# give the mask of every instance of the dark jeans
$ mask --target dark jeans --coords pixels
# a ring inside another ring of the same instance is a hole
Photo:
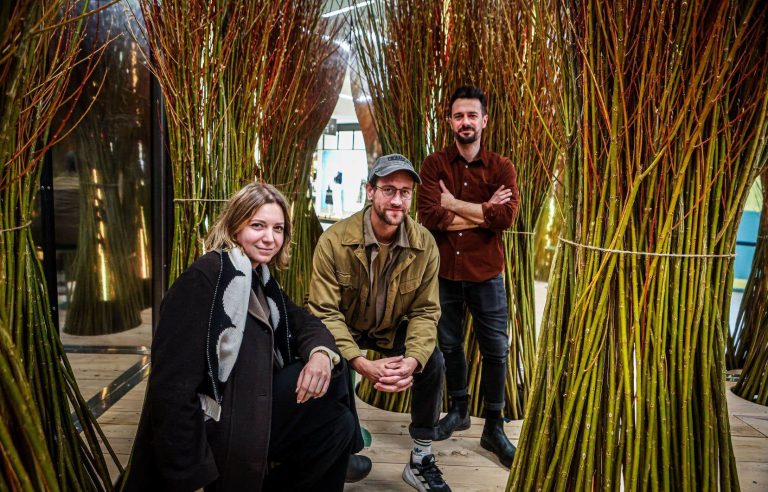
[[[296,401],[296,384],[304,363],[296,362],[276,372],[273,377],[272,416],[269,452],[269,461],[280,463],[268,472],[264,482],[264,491],[343,491],[348,460],[360,431],[353,409],[349,408],[349,387],[348,370],[335,371],[327,393],[322,398],[310,400],[300,405]]]
[[[445,363],[441,352],[436,346],[422,371],[413,374],[413,380],[411,406],[411,423],[409,427],[409,432],[412,438],[417,439],[432,440],[436,438],[437,428],[442,403],[443,387],[443,375],[445,368]],[[360,348],[374,350],[386,357],[405,355],[405,340],[407,333],[407,321],[403,321],[399,327],[392,349],[384,349],[376,345],[376,340],[369,337],[365,332],[355,340]]]
[[[485,408],[492,411],[503,410],[504,404],[506,369],[509,344],[507,329],[508,310],[503,278],[501,274],[484,282],[453,281],[440,278],[439,283],[442,314],[438,326],[438,336],[439,346],[445,357],[447,387],[449,396],[464,396],[468,394],[467,363],[463,345],[464,338],[465,306],[469,308],[474,320],[475,333],[483,359],[482,363],[481,384]]]

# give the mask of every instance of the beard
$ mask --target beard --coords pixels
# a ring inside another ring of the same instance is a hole
[[[389,225],[396,226],[400,225],[403,221],[405,217],[405,210],[400,208],[399,218],[394,218],[387,215],[387,211],[384,210],[374,203],[372,206],[374,212],[381,221]]]
[[[480,132],[471,127],[461,127],[458,131],[454,131],[453,134],[456,141],[461,144],[470,144],[476,142],[480,137]],[[462,135],[461,132],[466,130],[472,130],[472,132],[467,136]]]

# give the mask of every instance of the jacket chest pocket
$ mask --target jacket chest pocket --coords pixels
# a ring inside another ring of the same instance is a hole
[[[359,297],[360,295],[360,290],[357,282],[353,282],[353,277],[351,273],[341,272],[336,271],[336,277],[340,290],[339,306],[342,313],[348,312],[350,308]]]
[[[420,278],[413,278],[406,280],[402,280],[399,285],[399,293],[402,295],[406,295],[411,294],[417,289],[420,284],[421,280]]]
[[[421,278],[414,278],[401,280],[398,286],[397,295],[395,296],[394,309],[395,312],[400,312],[408,309],[415,298],[418,288],[421,284]]]

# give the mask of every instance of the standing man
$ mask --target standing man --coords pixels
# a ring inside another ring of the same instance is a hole
[[[400,154],[380,156],[367,179],[366,192],[370,204],[361,211],[335,224],[321,236],[315,250],[309,300],[310,311],[322,320],[334,336],[342,355],[353,369],[372,382],[378,391],[400,392],[412,387],[411,422],[409,429],[414,445],[402,475],[408,484],[421,491],[451,491],[436,464],[431,444],[436,435],[442,401],[444,360],[436,345],[437,322],[440,317],[438,286],[439,255],[432,235],[408,215],[415,184],[421,182],[410,161]],[[373,361],[367,360],[363,349],[373,349],[386,357]],[[351,465],[365,457],[353,456]]]
[[[463,347],[465,305],[471,311],[483,360],[481,377],[486,419],[480,446],[493,452],[505,466],[510,467],[515,453],[515,448],[504,433],[502,411],[505,404],[505,383],[508,351],[507,318],[507,304],[503,277],[504,255],[502,240],[503,231],[511,227],[516,216],[520,201],[515,169],[509,159],[483,149],[481,136],[488,120],[485,94],[478,87],[462,86],[451,96],[449,119],[454,138],[452,145],[427,157],[420,170],[423,183],[418,202],[418,215],[421,223],[434,234],[441,257],[439,280],[442,315],[438,327],[439,346],[445,357],[447,387],[450,399],[449,413],[439,422],[438,440],[448,439],[455,430],[469,429],[467,363]]]

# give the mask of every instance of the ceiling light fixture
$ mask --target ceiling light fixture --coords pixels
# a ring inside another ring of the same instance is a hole
[[[326,13],[321,16],[324,18],[330,18],[355,9],[366,6],[372,3],[375,0],[370,0],[366,1],[360,2],[354,5],[346,7]]]

